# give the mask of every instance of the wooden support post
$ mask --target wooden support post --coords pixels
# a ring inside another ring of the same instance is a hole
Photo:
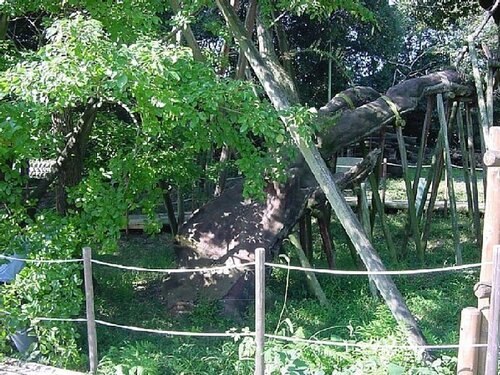
[[[362,225],[369,240],[372,241],[371,228],[369,208],[367,197],[366,184],[365,182],[361,182],[359,188],[358,193],[358,197],[359,219]]]
[[[382,165],[382,173],[381,184],[382,188],[381,199],[385,207],[386,195],[387,175],[387,158],[383,158]]]
[[[476,375],[477,373],[478,355],[477,357],[478,350],[474,345],[478,344],[480,327],[480,318],[481,314],[478,308],[472,307],[468,307],[463,309],[461,314],[459,347],[457,369],[457,375]]]
[[[480,285],[492,285],[492,280],[493,268],[491,264],[485,264],[493,262],[493,248],[500,243],[500,167],[487,167],[488,185],[486,200],[483,232],[482,263],[480,278]],[[488,327],[490,315],[490,299],[488,295],[478,295],[478,307],[482,313],[481,322],[481,330],[480,343],[486,343],[488,336]],[[488,142],[491,150],[496,151],[500,151],[500,127],[492,127],[490,130],[490,138]],[[484,374],[486,359],[486,350],[480,348],[479,355],[479,374]]]
[[[255,252],[255,332],[255,340],[256,344],[255,359],[255,375],[264,375],[265,373],[264,348],[265,344],[265,248],[257,248]]]
[[[84,280],[85,289],[86,307],[87,330],[89,354],[90,373],[95,374],[97,373],[98,358],[97,353],[97,342],[96,327],[94,309],[94,298],[92,277],[91,248],[89,247],[84,247],[83,250]]]
[[[421,175],[421,172],[423,163],[424,155],[427,144],[427,140],[432,118],[432,113],[434,108],[432,96],[428,96],[427,101],[427,105],[424,123],[422,128],[421,141],[418,153],[417,160],[417,164],[415,172],[415,176],[413,185],[414,199],[416,198],[417,189]]]
[[[490,312],[488,332],[488,344],[487,349],[485,375],[498,375],[498,354],[500,339],[499,340],[500,306],[500,245],[494,246],[493,263],[493,268],[492,285],[490,303]]]
[[[312,223],[311,210],[309,209],[305,209],[303,214],[299,221],[299,225],[300,239],[301,247],[309,260],[312,261],[313,253]]]
[[[417,255],[420,262],[423,263],[424,261],[424,254],[421,243],[420,230],[419,232],[414,196],[415,198],[412,188],[410,178],[408,172],[408,165],[407,160],[406,149],[402,132],[401,126],[396,126],[395,128],[398,141],[404,180],[405,182],[406,192],[408,203],[408,207],[409,219],[411,230],[416,247]]]
[[[487,149],[486,134],[483,127],[479,126],[479,130],[481,149],[481,159],[483,162],[483,172],[484,170],[483,177],[483,187],[484,197],[486,197],[487,187],[487,178],[486,167],[484,164],[484,156],[486,153]]]
[[[490,150],[485,153],[483,160],[484,160],[484,165],[487,167],[500,167],[500,151]]]
[[[330,229],[331,215],[331,207],[327,204],[325,204],[324,207],[319,209],[320,210],[315,210],[314,216],[316,217],[323,245],[323,247],[326,257],[328,265],[330,269],[335,269],[336,259],[336,253],[335,246],[333,243]]]
[[[432,177],[432,181],[431,194],[429,199],[429,203],[427,208],[425,221],[424,226],[422,233],[422,237],[423,249],[425,250],[427,245],[427,241],[429,237],[430,233],[432,218],[437,197],[439,186],[441,182],[442,173],[443,169],[443,159],[442,146],[437,145],[436,147],[439,147],[440,153],[436,157],[435,164],[434,173]],[[442,141],[438,140],[439,145]],[[441,131],[439,137],[442,137]]]
[[[367,236],[371,242],[373,241],[371,227],[370,214],[368,204],[366,188],[366,183],[362,182],[359,187],[358,198],[358,206],[360,210],[359,214],[361,223]],[[369,275],[369,288],[373,298],[378,298],[378,294],[376,286],[374,283],[373,278]]]
[[[445,159],[445,163],[447,174],[447,184],[449,193],[450,207],[452,223],[453,236],[454,244],[456,265],[462,265],[462,255],[459,232],[458,225],[458,219],[454,189],[451,161],[448,134],[448,126],[446,119],[442,94],[437,94],[437,106],[439,119],[442,133],[442,137]]]
[[[472,197],[472,193],[470,184],[469,161],[469,157],[467,147],[465,132],[465,128],[463,120],[463,115],[464,108],[463,103],[460,103],[459,108],[457,115],[457,126],[459,138],[460,147],[462,156],[462,161],[464,181],[466,189],[467,200],[468,206],[468,211],[469,217],[474,218],[473,210],[474,210]]]
[[[369,181],[371,185],[372,195],[373,199],[375,203],[376,209],[378,211],[381,224],[382,228],[386,241],[387,246],[393,262],[397,261],[398,254],[392,238],[392,235],[388,226],[385,215],[385,208],[378,191],[377,187],[376,178],[372,173],[369,177]]]
[[[475,42],[472,38],[468,41],[469,47],[469,54],[471,59],[472,67],[476,90],[479,110],[479,116],[481,127],[483,131],[485,138],[488,137],[488,130],[489,126],[488,121],[488,117],[486,103],[484,95],[483,87],[483,83],[479,69],[478,63],[477,52],[475,46]],[[489,148],[486,144],[486,149],[490,149]]]
[[[328,306],[328,301],[326,296],[318,281],[314,272],[309,271],[305,271],[307,283],[311,292],[315,295],[319,302],[321,306]],[[300,241],[296,235],[293,233],[289,235],[289,239],[291,243],[294,247],[297,254],[302,267],[307,268],[311,268],[311,265],[308,260],[301,246]]]
[[[473,219],[474,227],[478,249],[481,249],[482,243],[482,236],[480,218],[478,189],[476,167],[476,161],[475,154],[473,133],[472,118],[469,105],[466,105],[466,122],[467,144],[469,156],[471,175],[471,188],[472,192],[473,214]]]

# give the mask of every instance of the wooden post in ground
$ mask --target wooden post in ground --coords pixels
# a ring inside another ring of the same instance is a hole
[[[385,207],[386,195],[387,175],[387,158],[383,158],[382,163],[382,176],[381,181],[380,183],[382,187],[381,198],[383,204]]]
[[[422,168],[425,151],[427,144],[427,140],[432,118],[432,113],[434,108],[432,96],[428,96],[427,101],[427,105],[424,123],[422,128],[421,141],[418,153],[417,160],[417,164],[415,172],[415,176],[413,184],[414,199],[416,199],[417,191],[418,186]]]
[[[402,132],[402,127],[396,124],[395,128],[398,141],[404,180],[405,182],[406,192],[408,203],[408,207],[409,221],[412,234],[416,246],[416,250],[419,261],[422,263],[424,262],[424,252],[421,244],[421,240],[419,228],[417,219],[414,195],[412,188],[411,180],[408,173],[408,165],[407,161],[406,148]]]
[[[457,126],[459,138],[459,142],[462,156],[462,162],[464,181],[466,187],[466,191],[468,207],[468,214],[470,218],[474,218],[474,211],[470,181],[469,164],[469,156],[467,150],[467,146],[465,132],[465,128],[463,120],[463,114],[464,108],[463,103],[460,103],[459,108],[457,115]]]
[[[474,146],[472,119],[470,108],[468,104],[466,106],[466,126],[467,142],[471,172],[471,188],[472,192],[473,214],[474,226],[476,237],[478,249],[481,249],[482,243],[481,226],[480,221],[479,202],[478,189],[476,167],[476,162]]]
[[[468,307],[463,309],[461,314],[459,347],[457,367],[457,375],[476,375],[477,373],[478,349],[474,346],[479,342],[480,320],[481,313],[478,308],[472,307]]]
[[[488,375],[498,375],[498,354],[500,338],[499,340],[500,306],[500,245],[496,245],[494,249],[493,268],[493,274],[490,304],[490,317],[488,331],[488,341],[485,374]]]
[[[254,375],[265,375],[264,347],[265,343],[265,248],[257,248],[255,252],[255,332],[255,340],[256,344],[255,359],[255,368]]]
[[[324,307],[328,305],[328,301],[326,296],[318,281],[314,272],[310,271],[305,271],[307,284],[310,290],[316,297],[319,301],[320,305]],[[311,268],[311,265],[303,250],[299,239],[295,233],[289,234],[289,239],[292,245],[294,246],[296,254],[298,255],[301,266],[305,268]]]
[[[447,174],[447,183],[449,195],[450,208],[452,223],[453,236],[454,244],[456,265],[462,265],[462,255],[458,225],[458,219],[454,189],[452,170],[448,134],[448,126],[446,119],[442,94],[437,94],[437,105],[442,134],[442,139],[445,157],[445,163]]]
[[[379,214],[380,221],[385,238],[387,247],[391,256],[392,261],[396,262],[398,258],[398,253],[394,244],[390,230],[386,220],[385,213],[385,208],[377,188],[377,184],[375,176],[372,173],[369,177],[369,181],[371,186],[373,200],[375,204],[376,210]]]
[[[97,374],[98,355],[97,357],[97,342],[96,327],[94,309],[94,298],[92,278],[91,247],[84,247],[83,250],[84,280],[85,289],[86,307],[87,330],[89,353],[90,374]]]
[[[493,260],[493,252],[494,246],[500,244],[500,164],[494,162],[492,166],[486,167],[486,171],[488,180],[485,209],[483,233],[482,262],[480,280],[475,289],[476,295],[478,298],[478,307],[481,312],[481,324],[480,343],[486,344],[488,336],[488,327],[490,316],[490,296],[491,292],[493,268],[491,264]],[[489,131],[489,139],[488,141],[489,149],[493,151],[500,151],[500,127],[491,127]],[[482,348],[479,351],[479,374],[485,374],[486,350]]]

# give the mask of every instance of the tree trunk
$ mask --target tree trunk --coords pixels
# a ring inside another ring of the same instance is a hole
[[[202,207],[186,224],[180,233],[180,241],[177,252],[181,266],[207,266],[217,264],[239,264],[253,261],[255,248],[262,247],[266,248],[269,259],[275,254],[282,240],[296,223],[303,211],[311,194],[320,186],[353,243],[368,270],[383,272],[385,268],[363,231],[359,223],[340,192],[340,187],[329,171],[324,160],[332,157],[336,151],[377,131],[385,124],[397,117],[389,103],[394,104],[400,114],[414,109],[427,88],[446,83],[444,90],[449,90],[448,83],[459,80],[458,73],[451,71],[446,71],[407,81],[390,89],[385,98],[369,99],[367,105],[357,101],[355,110],[343,112],[338,118],[322,107],[316,120],[321,129],[317,137],[321,152],[309,141],[302,138],[297,129],[286,117],[282,119],[304,158],[297,162],[290,172],[290,177],[285,185],[268,184],[266,202],[261,203],[242,200],[242,184],[237,184],[223,192],[220,197]],[[261,49],[266,54],[261,54],[246,36],[246,31],[228,2],[224,0],[216,0],[217,4],[253,70],[274,106],[279,111],[286,110],[298,102],[298,95],[292,81],[285,71],[276,61],[270,48],[266,30],[257,30]],[[195,300],[199,297],[236,300],[235,295],[245,298],[244,271],[233,269],[224,273],[198,274],[171,278],[165,285],[165,293],[169,306],[173,307],[181,300]],[[409,343],[419,345],[426,344],[423,336],[402,297],[389,276],[376,275],[373,280],[397,321],[407,329]]]

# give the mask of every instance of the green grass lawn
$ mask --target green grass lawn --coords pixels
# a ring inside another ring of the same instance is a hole
[[[307,289],[304,273],[274,269],[267,281],[266,332],[320,340],[343,340],[387,345],[406,344],[402,331],[398,328],[384,303],[371,295],[367,278],[358,276],[317,276],[330,302],[328,307],[322,308]],[[98,326],[100,374],[253,374],[253,346],[251,339],[187,338],[170,337],[125,331],[120,329]],[[253,304],[249,306],[241,323],[220,316],[217,303],[202,303],[190,314],[174,318],[167,311],[159,293],[163,275],[118,270],[96,265],[94,274],[98,285],[96,292],[96,314],[98,318],[116,323],[150,328],[205,332],[225,331],[233,327],[239,330],[246,327],[253,331]],[[431,366],[421,366],[409,350],[388,348],[374,349],[337,348],[317,345],[295,344],[267,340],[265,353],[268,372],[275,374],[454,374],[456,351],[435,352],[436,362]],[[459,315],[462,308],[477,304],[472,289],[478,275],[478,270],[418,276],[398,276],[394,279],[430,344],[458,344]],[[158,268],[175,266],[171,240],[167,234],[151,237],[135,234],[124,238],[117,253],[98,257],[102,260],[129,265]],[[454,263],[454,254],[450,219],[436,213],[424,267],[439,267]],[[391,264],[378,224],[375,229],[374,243],[387,266],[393,269],[419,268],[414,248],[410,242],[408,259],[402,264]],[[347,240],[338,222],[332,222],[339,269],[355,269],[347,244]],[[478,262],[479,252],[474,243],[469,219],[461,214],[460,220],[464,262]],[[401,212],[389,216],[389,223],[398,247],[402,245],[406,215]],[[320,244],[320,239],[316,237],[314,266],[326,267]],[[285,246],[284,251],[291,259],[292,264],[299,264],[293,252]]]

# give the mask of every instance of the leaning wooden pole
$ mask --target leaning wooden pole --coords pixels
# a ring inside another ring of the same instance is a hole
[[[450,207],[455,254],[455,260],[457,265],[462,265],[462,252],[461,248],[458,224],[458,219],[454,189],[450,152],[448,136],[448,126],[446,119],[442,94],[437,94],[437,105],[438,113],[442,134],[442,139],[444,151],[445,165],[447,173],[447,183],[449,194]]]
[[[490,299],[493,269],[492,265],[493,259],[493,252],[494,246],[500,244],[500,156],[492,161],[485,157],[485,163],[489,164],[486,168],[488,183],[486,198],[483,234],[482,264],[479,283],[475,287],[476,296],[478,297],[478,307],[482,313],[481,322],[480,343],[486,344],[488,336],[488,327],[490,315]],[[500,127],[491,127],[488,143],[492,152],[496,153],[500,153]],[[486,359],[486,350],[482,348],[479,351],[479,374],[484,374],[485,363]]]
[[[413,186],[414,199],[416,199],[418,185],[421,174],[424,157],[426,146],[427,148],[427,140],[431,123],[432,118],[432,114],[434,107],[433,97],[430,94],[427,98],[427,103],[426,112],[422,129],[421,140],[417,158],[417,164],[415,172],[415,176]]]
[[[416,212],[415,199],[411,183],[411,179],[408,172],[409,172],[406,152],[406,148],[402,132],[402,127],[397,124],[395,128],[398,141],[404,180],[405,184],[408,203],[408,211],[410,227],[415,244],[418,259],[422,264],[424,261],[424,252],[421,243],[421,239]]]
[[[463,173],[467,199],[469,217],[473,218],[474,216],[473,210],[474,210],[473,204],[471,187],[470,182],[469,157],[467,149],[467,143],[465,133],[465,128],[464,124],[463,119],[464,108],[463,103],[460,103],[457,115],[457,126],[459,138],[459,142],[462,156],[462,167]]]
[[[467,144],[469,156],[471,176],[471,189],[472,193],[473,215],[474,228],[478,249],[481,249],[482,245],[481,223],[480,221],[479,198],[477,178],[476,167],[476,159],[475,155],[474,142],[472,121],[472,117],[470,112],[470,108],[467,104],[466,109],[466,122]]]

